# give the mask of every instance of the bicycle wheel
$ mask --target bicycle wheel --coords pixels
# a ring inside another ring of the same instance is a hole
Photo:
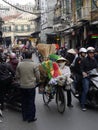
[[[50,97],[48,93],[46,92],[44,92],[43,95],[43,100],[45,105],[48,105],[50,101]]]
[[[51,100],[50,96],[49,87],[50,86],[45,86],[45,88],[43,94],[43,100],[46,106],[47,105],[48,105]]]
[[[56,100],[58,112],[63,113],[64,113],[66,104],[65,96],[64,93],[63,88],[59,87],[57,87],[56,98]]]

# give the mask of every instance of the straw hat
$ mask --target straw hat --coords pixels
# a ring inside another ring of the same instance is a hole
[[[71,54],[76,54],[76,51],[73,49],[69,49],[67,52]]]
[[[57,59],[57,63],[59,61],[63,61],[68,62],[68,60],[62,57],[61,57]]]

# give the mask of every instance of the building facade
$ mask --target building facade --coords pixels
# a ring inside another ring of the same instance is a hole
[[[48,43],[48,39],[47,41],[48,37],[48,33],[49,34],[53,32],[53,15],[54,17],[53,13],[54,7],[56,3],[56,0],[40,0],[40,4],[41,14],[41,31],[40,36],[42,44],[43,43]]]
[[[2,39],[3,41],[2,36],[2,26],[4,22],[0,16],[0,44],[2,44]]]
[[[36,18],[31,21],[34,21],[35,27],[35,31],[31,34],[33,39],[33,42],[37,44],[38,43],[40,42],[40,38],[41,28],[41,10],[40,6],[41,8],[40,3],[42,1],[38,0],[35,0],[35,3],[34,12],[36,16]]]
[[[33,15],[29,14],[29,15],[25,13],[26,14],[22,14],[12,15],[4,18],[3,33],[3,37],[5,40],[6,44],[12,44],[10,43],[14,44],[17,40],[17,43],[21,43],[20,42],[24,44],[27,44],[24,42],[29,41],[29,39],[31,35],[31,33],[35,31],[35,25],[33,21],[30,20],[33,19],[37,16]]]
[[[98,45],[96,45],[98,42],[96,34],[98,34],[98,14],[98,0],[63,0],[57,0],[54,10],[54,23],[53,28],[55,33],[59,36],[60,40],[61,47],[62,46],[66,46],[65,45],[69,48],[77,48],[83,46],[87,47],[88,46],[98,46]],[[96,36],[96,38],[94,37],[92,36]]]
[[[17,7],[25,11],[33,12],[34,8],[34,5],[30,3],[26,4],[27,5],[23,5],[16,3],[18,4],[11,4],[15,6],[15,7],[10,6],[6,5],[0,4],[0,9],[1,7],[0,12],[1,16],[3,17],[17,14],[18,13],[23,13],[23,12],[15,8],[16,7]]]

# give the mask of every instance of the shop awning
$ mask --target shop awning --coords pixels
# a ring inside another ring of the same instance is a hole
[[[39,35],[40,31],[35,31],[37,32],[33,32],[31,35],[32,37],[37,38]]]

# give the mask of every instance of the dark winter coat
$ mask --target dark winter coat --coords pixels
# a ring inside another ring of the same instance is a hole
[[[97,68],[98,66],[97,62],[95,58],[91,59],[90,57],[87,57],[83,59],[81,63],[81,70],[82,72],[86,72],[86,73],[91,70]]]

